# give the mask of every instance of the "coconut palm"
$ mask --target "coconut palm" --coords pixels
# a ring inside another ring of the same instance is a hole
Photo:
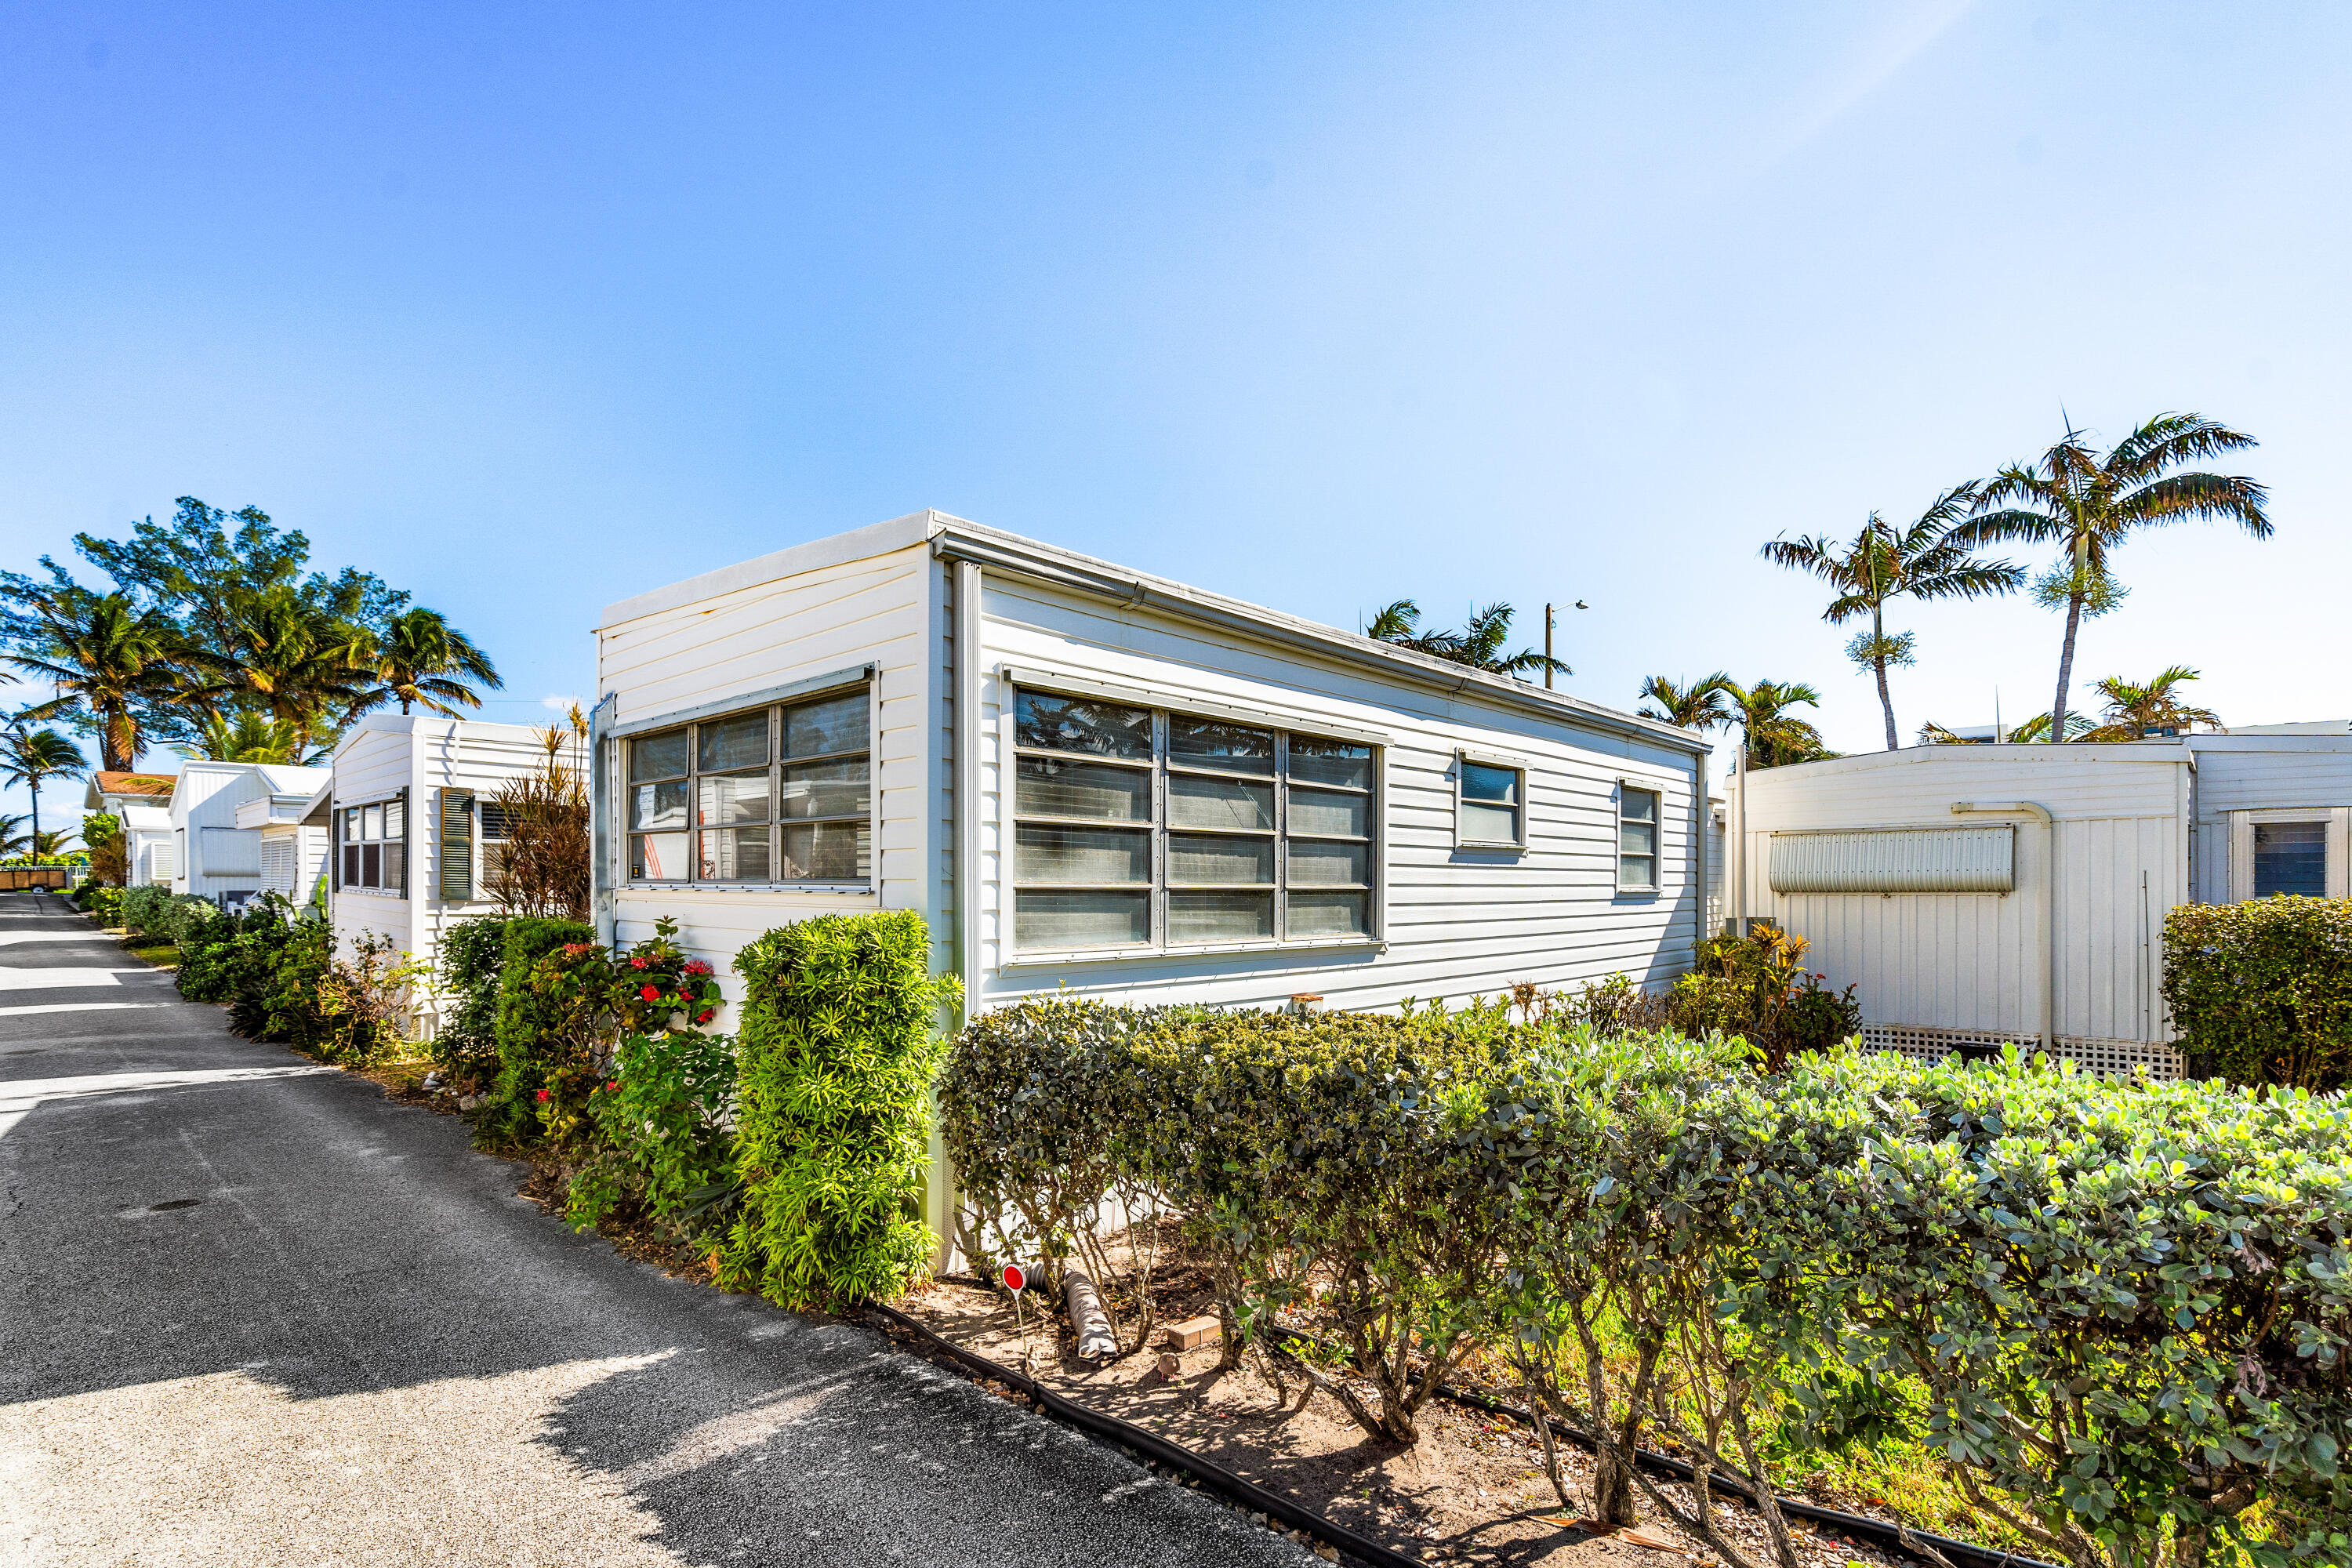
[[[26,714],[18,714],[0,738],[0,781],[26,785],[31,800],[30,820],[32,836],[37,844],[40,838],[38,795],[41,784],[47,779],[79,774],[87,765],[83,756],[66,735],[53,728],[33,728]]]
[[[1820,704],[1820,692],[1809,683],[1760,680],[1746,687],[1727,680],[1724,688],[1735,709],[1734,717],[1743,730],[1743,745],[1751,766],[1769,767],[1832,757],[1816,726],[1788,712],[1793,706]]]
[[[2224,731],[2220,716],[2211,710],[2188,705],[2179,689],[2183,683],[2200,679],[2199,670],[2176,664],[2145,682],[2133,682],[2117,676],[2100,680],[2095,689],[2106,700],[2102,723],[2082,738],[2093,741],[2137,741],[2144,738],[2188,734],[2200,723],[2215,731]]]
[[[1514,611],[1504,602],[1475,608],[1461,632],[1420,629],[1421,612],[1413,600],[1398,600],[1380,609],[1366,630],[1365,636],[1492,673],[1513,675],[1534,673],[1573,674],[1572,669],[1563,661],[1534,650],[1503,653]]]
[[[1961,531],[1979,498],[1979,486],[1973,481],[1944,492],[1916,521],[1897,529],[1874,510],[1853,541],[1839,543],[1821,535],[1775,540],[1764,545],[1760,553],[1776,563],[1819,576],[1838,592],[1822,616],[1833,626],[1867,615],[1871,629],[1855,637],[1845,649],[1851,658],[1874,674],[1884,713],[1886,750],[1896,750],[1900,743],[1887,676],[1888,668],[1914,662],[1915,633],[1886,633],[1885,608],[1895,599],[1972,598],[2011,593],[2023,581],[2023,569],[2011,563],[1976,560],[1979,542]]]
[[[351,710],[353,717],[397,700],[404,716],[415,706],[448,717],[460,717],[457,704],[471,709],[481,706],[478,692],[458,677],[469,678],[495,690],[504,684],[488,657],[438,612],[418,607],[392,617],[362,658],[378,683],[361,691]]]
[[[282,586],[231,599],[227,654],[214,657],[220,686],[234,714],[258,713],[287,728],[290,751],[298,755],[332,745],[371,681],[365,658],[372,641],[361,626],[306,600],[299,592]]]
[[[0,814],[0,856],[12,856],[31,853],[35,841],[33,837],[26,828],[26,816],[23,814]]]
[[[69,714],[97,734],[104,770],[123,771],[132,768],[144,743],[141,715],[152,705],[175,703],[186,694],[180,668],[173,659],[177,639],[168,617],[154,609],[141,610],[122,593],[100,595],[69,584],[19,597],[27,639],[7,658],[20,668],[53,685],[56,696],[27,711],[37,720]]]
[[[2112,609],[2126,592],[2111,573],[2111,555],[2135,531],[2193,519],[2236,521],[2253,539],[2270,538],[2266,487],[2247,477],[2175,471],[2187,465],[2257,445],[2255,439],[2195,414],[2164,413],[2146,421],[2101,458],[2074,426],[2034,464],[2008,466],[1982,488],[1965,533],[1974,541],[2011,540],[2055,543],[2063,550],[2059,563],[2033,584],[2038,602],[2067,612],[2052,715],[2065,714],[2080,622]]]
[[[1718,670],[1687,685],[1679,685],[1666,677],[1654,675],[1647,679],[1640,693],[1646,701],[1639,716],[1702,732],[1734,722],[1734,715],[1724,700],[1735,686],[1727,673]]]
[[[323,762],[331,746],[310,746],[292,720],[274,719],[249,710],[232,713],[213,712],[205,717],[194,743],[173,747],[178,754],[190,759],[246,763],[307,766]]]

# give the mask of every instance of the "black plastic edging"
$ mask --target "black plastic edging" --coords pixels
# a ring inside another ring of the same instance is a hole
[[[975,1377],[1000,1382],[1018,1391],[1059,1420],[1139,1452],[1161,1465],[1193,1476],[1206,1489],[1276,1519],[1376,1568],[1424,1568],[1423,1560],[1402,1554],[1263,1488],[1154,1433],[1064,1398],[1035,1381],[944,1339],[922,1324],[882,1303],[867,1301],[862,1307],[918,1337],[929,1347],[946,1355]]]

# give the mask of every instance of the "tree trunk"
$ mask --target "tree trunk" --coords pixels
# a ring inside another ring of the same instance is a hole
[[[1873,632],[1876,655],[1872,661],[1885,719],[1886,749],[1890,752],[1899,749],[1899,742],[1887,677],[1883,625],[1879,614],[1874,609]]]
[[[2067,620],[2063,638],[2054,707],[2052,712],[2048,740],[2051,744],[2063,742],[2063,721],[2066,715],[2072,668],[2084,595],[2079,590],[2070,596]]]

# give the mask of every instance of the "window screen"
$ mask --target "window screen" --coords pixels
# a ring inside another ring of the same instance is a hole
[[[869,880],[871,865],[870,702],[866,688],[763,709],[638,737],[629,742],[626,797],[628,876],[633,882],[690,881],[721,884],[853,883]]]
[[[1374,871],[1372,747],[1264,726],[1025,689],[1015,696],[1014,948],[1028,951],[1187,945],[1238,941],[1301,940],[1370,934]]]
[[[2316,822],[2252,823],[2254,898],[2280,895],[2326,897],[2326,822]]]
[[[1656,792],[1621,785],[1619,805],[1618,888],[1624,891],[1652,892],[1657,889],[1661,798]]]

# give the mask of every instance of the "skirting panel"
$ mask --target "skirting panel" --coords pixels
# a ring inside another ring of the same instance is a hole
[[[2040,1038],[1993,1032],[1889,1025],[1864,1025],[1858,1033],[1865,1048],[1899,1054],[1924,1061],[1939,1060],[1956,1052],[1969,1057],[1997,1055],[2003,1046],[2013,1043],[2029,1051],[2040,1048]],[[2140,1070],[2152,1079],[2177,1079],[2185,1068],[2180,1053],[2169,1044],[2061,1036],[2059,1053],[2087,1071],[2112,1076],[2127,1076]]]

